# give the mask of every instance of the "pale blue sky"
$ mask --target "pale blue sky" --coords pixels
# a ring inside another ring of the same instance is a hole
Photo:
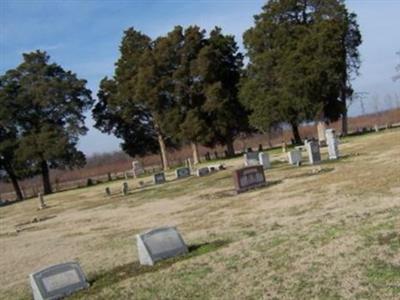
[[[0,73],[2,74],[8,69],[16,67],[21,61],[21,53],[39,49],[47,51],[53,61],[74,72],[80,77],[88,80],[88,86],[96,97],[99,80],[104,76],[113,74],[114,64],[120,54],[118,50],[124,29],[132,26],[153,37],[165,34],[176,25],[186,26],[195,24],[208,30],[216,26],[222,27],[224,32],[235,35],[239,44],[242,44],[242,33],[253,24],[253,15],[259,13],[265,1],[257,0],[135,0],[130,1],[118,0],[87,1],[71,0],[60,1],[44,0],[0,0]],[[364,41],[360,49],[362,58],[361,76],[356,79],[353,84],[356,91],[368,93],[364,101],[365,110],[371,113],[377,105],[379,109],[394,105],[394,101],[387,99],[387,95],[400,96],[400,82],[393,82],[391,78],[395,72],[395,66],[400,60],[395,53],[400,50],[400,0],[354,0],[346,2],[349,9],[357,14]],[[96,152],[105,152],[119,149],[119,142],[116,138],[101,133],[92,127],[93,121],[88,112],[87,125],[90,129],[89,133],[81,138],[79,146],[87,155]],[[356,101],[350,106],[350,114],[355,115],[361,112],[360,102]]]

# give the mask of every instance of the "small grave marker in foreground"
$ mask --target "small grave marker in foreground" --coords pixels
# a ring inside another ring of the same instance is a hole
[[[34,300],[42,300],[59,299],[71,294],[76,291],[90,287],[85,276],[77,262],[69,262],[51,266],[29,275],[30,282],[33,294]]]
[[[138,253],[140,264],[145,265],[154,265],[155,262],[187,253],[188,249],[186,245],[181,236],[175,227],[164,227],[158,228],[136,235],[137,241],[137,245]]]
[[[177,179],[188,177],[191,175],[190,168],[188,167],[181,167],[183,168],[179,168],[175,170],[175,174]]]
[[[154,184],[160,184],[165,183],[166,179],[165,178],[165,174],[162,172],[154,174],[153,178]]]
[[[126,182],[124,182],[122,186],[122,192],[125,197],[128,193],[128,183]]]
[[[265,186],[266,182],[264,174],[263,166],[258,165],[256,166],[250,166],[239,169],[233,172],[233,176],[235,188],[237,193],[239,193],[255,188]]]
[[[210,171],[208,167],[205,167],[197,169],[196,174],[196,175],[200,177],[203,176],[207,175],[211,172]]]

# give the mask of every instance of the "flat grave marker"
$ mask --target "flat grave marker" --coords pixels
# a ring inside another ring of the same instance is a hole
[[[256,166],[250,166],[235,170],[233,173],[233,178],[236,191],[238,193],[244,192],[251,189],[264,186],[266,185],[266,183],[263,166],[258,165]]]
[[[154,184],[161,184],[166,182],[165,176],[164,172],[162,172],[154,174],[153,178]]]
[[[68,262],[63,264],[54,265],[33,273],[29,275],[29,278],[33,294],[34,300],[48,300],[59,299],[69,295],[79,290],[90,287],[83,272],[77,262]]]
[[[159,228],[153,229],[143,233],[136,236],[138,253],[140,264],[145,265],[154,265],[155,262],[187,253],[188,249],[186,245],[181,236],[175,227],[163,227]]]
[[[175,170],[175,174],[177,179],[188,177],[191,175],[190,168],[188,167],[181,167],[183,168],[179,168]]]
[[[200,168],[196,170],[196,175],[200,177],[208,175],[210,173],[210,169],[207,167],[202,167],[204,168]]]

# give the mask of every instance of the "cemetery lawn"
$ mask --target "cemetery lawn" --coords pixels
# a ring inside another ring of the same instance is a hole
[[[73,294],[72,299],[322,299],[400,299],[400,129],[394,129],[344,139],[339,147],[342,157],[339,161],[327,161],[327,148],[322,149],[323,163],[318,166],[304,165],[297,168],[280,161],[286,157],[278,151],[271,153],[273,169],[266,171],[267,187],[236,195],[233,189],[232,170],[242,164],[242,158],[226,160],[227,169],[201,178],[193,177],[156,186],[148,185],[140,191],[137,180],[129,180],[130,191],[128,196],[121,196],[121,181],[55,194],[44,198],[49,208],[37,211],[37,198],[0,208],[0,266],[1,274],[0,299],[31,299],[28,274],[50,265],[73,260],[79,261],[91,284],[90,289]],[[190,255],[161,262],[152,267],[139,266],[134,234],[163,225],[176,226],[191,249]],[[105,196],[104,190],[108,185],[111,189],[111,198]],[[172,171],[167,174],[167,180],[172,180],[174,176]],[[146,177],[145,182],[150,183],[152,178]]]

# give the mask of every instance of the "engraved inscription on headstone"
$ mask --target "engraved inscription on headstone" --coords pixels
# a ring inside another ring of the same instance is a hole
[[[203,176],[207,175],[211,172],[210,171],[208,167],[202,167],[204,168],[200,168],[196,170],[196,175],[200,177]]]
[[[175,170],[175,174],[177,179],[183,178],[187,177],[191,175],[190,168],[188,167],[181,167],[183,168],[179,168]]]
[[[153,178],[154,184],[160,184],[165,183],[166,179],[165,178],[165,174],[162,172],[154,174]]]
[[[260,152],[258,156],[260,157],[258,157],[259,159],[259,163],[264,167],[262,168],[267,169],[271,167],[270,161],[269,159],[269,155],[268,153]]]
[[[335,133],[334,129],[327,129],[326,131],[326,135],[328,147],[328,151],[329,159],[338,159],[339,157],[338,145],[338,141],[335,135]]]
[[[294,165],[299,165],[297,164],[301,163],[301,158],[302,158],[300,150],[299,150],[295,149],[297,150],[293,150],[289,152],[288,153],[288,158],[289,164]]]
[[[320,150],[318,142],[314,141],[308,141],[306,145],[307,150],[310,164],[316,164],[320,162],[321,160]]]
[[[260,163],[259,159],[258,152],[248,152],[244,154],[244,165],[246,166],[259,165]]]
[[[137,245],[139,260],[142,265],[153,265],[157,261],[184,254],[188,252],[188,249],[186,245],[181,236],[175,227],[164,227],[160,228],[157,228],[138,235],[136,236],[137,240]]]
[[[37,272],[30,274],[29,277],[32,289],[34,300],[42,300],[59,299],[71,294],[76,291],[82,289],[89,287],[85,276],[77,262],[69,262],[48,267]]]
[[[250,189],[258,187],[265,186],[266,182],[264,174],[263,166],[260,165],[256,166],[250,166],[239,169],[233,172],[233,176],[235,188],[237,193],[241,193]]]

